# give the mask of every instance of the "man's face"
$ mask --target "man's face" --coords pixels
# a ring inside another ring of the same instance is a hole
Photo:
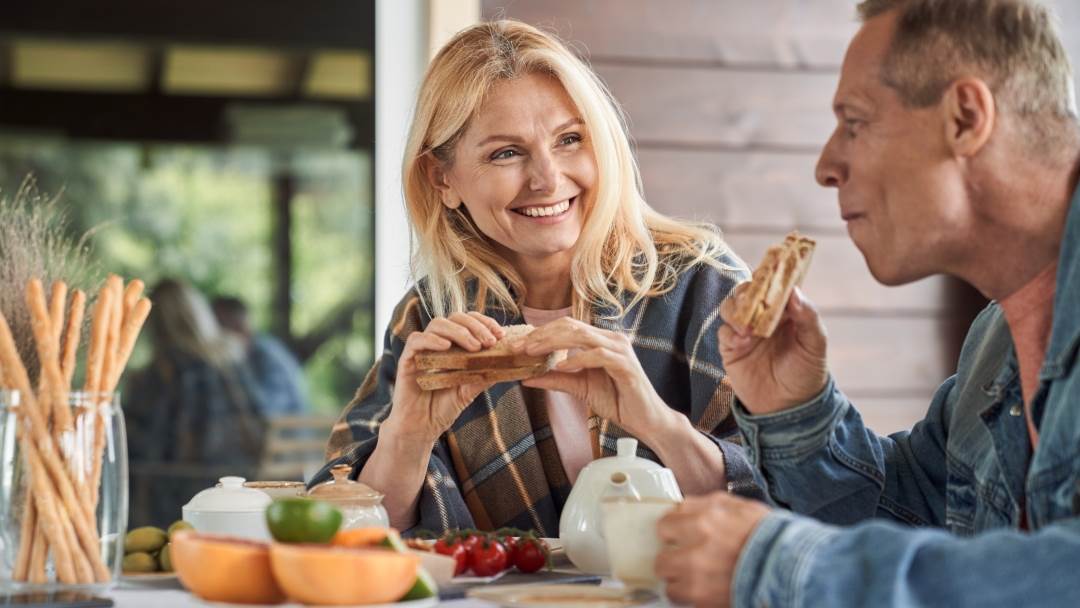
[[[895,16],[889,12],[867,21],[852,42],[845,58],[833,106],[838,125],[822,152],[815,174],[820,185],[837,188],[841,215],[847,225],[848,233],[863,255],[874,278],[887,285],[905,284],[945,270],[954,254],[952,245],[961,234],[965,215],[963,178],[946,145],[946,119],[938,104],[922,109],[905,107],[896,91],[882,83],[881,71],[895,26]]]

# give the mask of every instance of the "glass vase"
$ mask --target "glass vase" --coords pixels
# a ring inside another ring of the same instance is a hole
[[[0,587],[9,590],[34,589],[48,590],[109,588],[119,577],[123,556],[123,542],[127,522],[128,478],[125,427],[118,394],[70,393],[63,411],[35,399],[33,405],[16,391],[0,391]],[[38,416],[30,415],[33,406]]]

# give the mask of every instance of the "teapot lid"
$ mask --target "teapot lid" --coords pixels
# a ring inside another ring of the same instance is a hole
[[[218,486],[205,489],[196,494],[184,507],[185,510],[208,512],[250,512],[263,511],[273,500],[265,493],[258,490],[244,487],[245,478],[232,476],[220,477]]]
[[[632,437],[623,437],[616,440],[616,455],[594,460],[585,466],[577,478],[579,482],[584,478],[590,483],[601,480],[606,483],[612,473],[619,471],[632,476],[634,471],[661,469],[662,465],[647,458],[637,457],[638,440]]]
[[[314,487],[307,493],[311,498],[332,503],[341,506],[369,506],[381,504],[384,495],[365,484],[348,478],[352,471],[352,467],[347,464],[339,464],[331,468],[332,479]]]

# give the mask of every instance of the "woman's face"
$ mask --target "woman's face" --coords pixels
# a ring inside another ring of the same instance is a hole
[[[595,187],[597,168],[581,117],[561,84],[553,77],[536,74],[499,82],[493,89],[454,148],[454,158],[450,167],[434,168],[430,176],[442,194],[443,204],[453,209],[462,203],[482,233],[499,245],[511,263],[518,267],[552,260],[553,256],[565,257],[568,263],[581,232],[584,215],[583,205]]]

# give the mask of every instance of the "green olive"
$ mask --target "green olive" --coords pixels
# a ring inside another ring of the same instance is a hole
[[[144,573],[155,572],[158,568],[157,560],[151,555],[145,552],[134,552],[127,555],[123,558],[122,566],[123,572]]]
[[[171,541],[175,533],[182,530],[194,530],[193,526],[189,523],[185,521],[181,520],[177,520],[171,524],[168,528],[167,532],[168,538]]]
[[[164,572],[173,572],[173,567],[171,561],[170,548],[171,544],[166,544],[160,551],[157,557],[160,566],[160,570]]]
[[[156,527],[148,526],[146,527],[138,528],[127,533],[124,543],[124,554],[139,552],[151,553],[157,551],[169,541],[166,532]]]

